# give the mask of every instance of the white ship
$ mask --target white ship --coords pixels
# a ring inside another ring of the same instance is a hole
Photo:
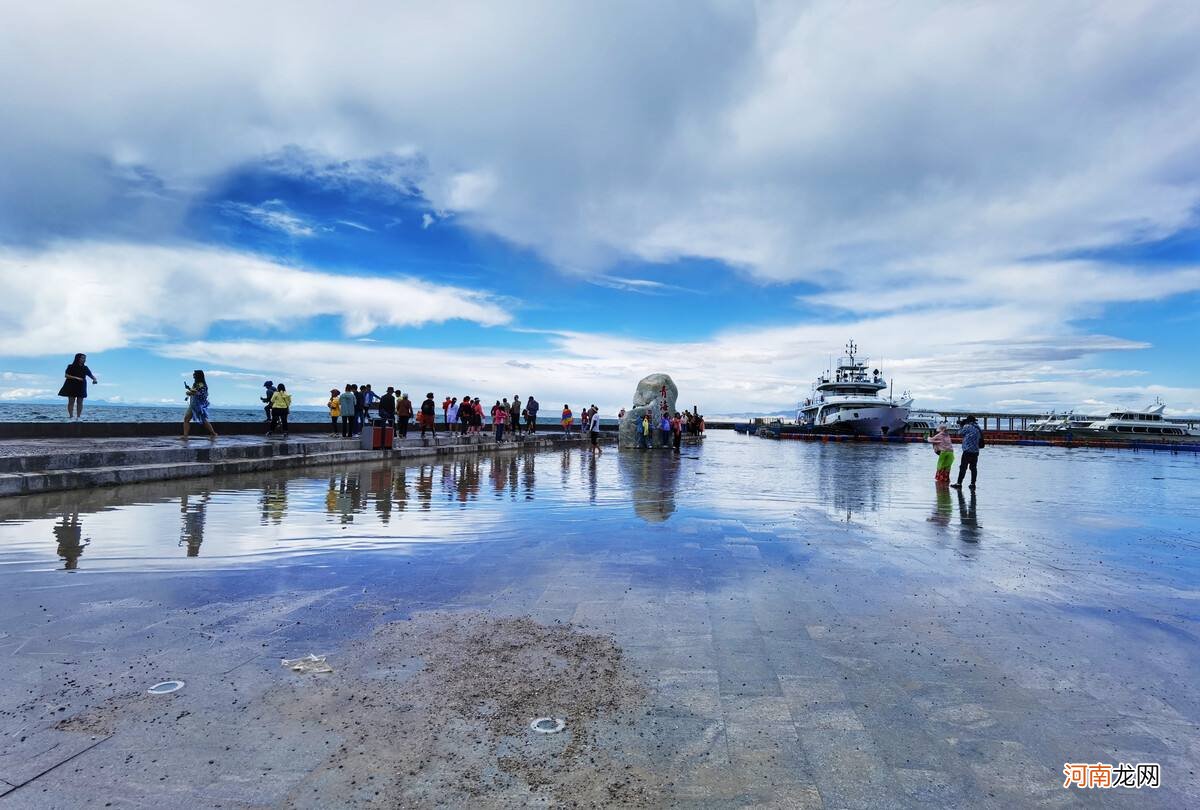
[[[1164,418],[1163,413],[1165,406],[1159,399],[1142,411],[1113,411],[1106,419],[1093,422],[1081,429],[1072,429],[1073,434],[1087,436],[1099,436],[1124,439],[1175,440],[1186,437],[1200,437],[1200,429],[1191,428],[1185,423],[1173,422]]]
[[[1052,412],[1048,415],[1030,423],[1027,430],[1036,433],[1047,433],[1078,430],[1092,425],[1093,419],[1076,416],[1072,410],[1060,415]]]
[[[904,430],[912,400],[905,395],[898,401],[893,396],[883,397],[879,394],[889,386],[879,369],[869,370],[866,364],[857,358],[857,347],[852,340],[846,347],[846,355],[839,360],[835,370],[828,371],[815,382],[812,396],[798,407],[797,422],[813,430],[871,436],[898,434]]]
[[[931,433],[936,431],[939,426],[947,423],[944,417],[937,413],[933,412],[911,412],[908,416],[905,428],[906,432],[917,434]]]

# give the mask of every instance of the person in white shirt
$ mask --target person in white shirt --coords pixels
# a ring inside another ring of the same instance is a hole
[[[598,442],[600,431],[600,419],[598,411],[593,405],[588,426],[593,453],[599,453],[603,451]]]

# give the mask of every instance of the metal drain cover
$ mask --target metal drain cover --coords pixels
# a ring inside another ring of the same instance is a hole
[[[551,734],[561,732],[565,727],[565,720],[561,718],[548,717],[536,718],[531,722],[530,727],[533,731],[545,734]]]
[[[183,681],[175,680],[157,683],[147,690],[149,694],[160,695],[167,694],[180,690],[185,685]]]

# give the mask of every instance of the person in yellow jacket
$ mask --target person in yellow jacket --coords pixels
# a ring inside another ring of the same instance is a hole
[[[340,390],[335,388],[330,390],[330,398],[327,404],[332,425],[332,434],[335,438],[340,435],[339,428],[339,420],[341,412],[340,401]]]
[[[271,397],[271,426],[266,435],[272,435],[277,427],[281,426],[284,438],[288,437],[288,416],[292,397],[286,390],[285,385],[279,384],[275,392]]]

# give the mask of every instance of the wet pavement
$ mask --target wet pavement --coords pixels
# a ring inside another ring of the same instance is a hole
[[[0,500],[0,650],[8,664],[0,700],[0,806],[436,806],[590,805],[842,807],[1195,806],[1200,802],[1200,649],[1197,632],[1200,562],[1200,459],[1196,455],[1003,447],[983,451],[979,494],[934,489],[932,453],[920,446],[790,444],[717,434],[682,454],[560,450],[172,482]],[[567,732],[541,736],[509,717],[534,699],[511,688],[527,681],[554,683],[535,668],[548,664],[622,685],[612,706],[563,688],[540,691],[536,700],[566,702]],[[1063,790],[1064,762],[1160,763],[1160,789]],[[472,626],[512,641],[444,669],[461,677],[411,680],[471,640]],[[309,653],[329,654],[331,675],[299,675],[278,664]],[[145,688],[171,678],[187,684],[168,696],[145,696]],[[388,751],[408,740],[424,754],[415,760]],[[435,704],[437,711],[445,732],[426,733]],[[499,715],[490,695],[510,695]]]

